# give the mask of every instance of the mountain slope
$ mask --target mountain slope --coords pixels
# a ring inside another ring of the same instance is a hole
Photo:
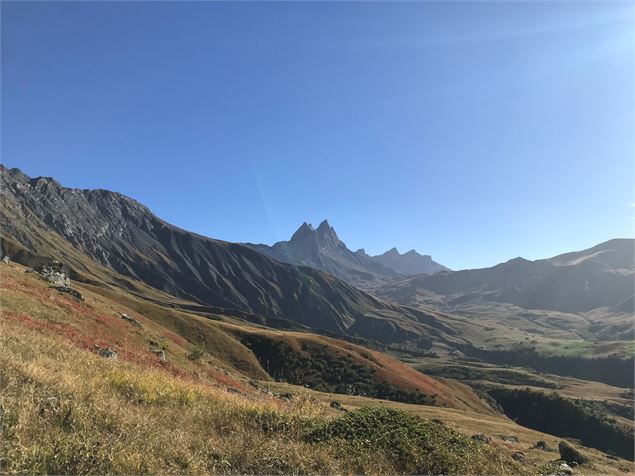
[[[65,188],[51,178],[30,178],[18,170],[1,168],[0,203],[3,253],[14,242],[12,253],[53,256],[67,263],[85,267],[78,252],[124,276],[135,278],[154,288],[202,305],[243,311],[249,314],[298,322],[307,326],[346,335],[354,335],[392,342],[428,337],[429,331],[420,321],[430,321],[431,317],[423,313],[391,304],[371,296],[328,274],[308,267],[295,267],[270,258],[247,246],[210,239],[175,227],[159,219],[141,204],[120,194],[102,190],[81,190]]]
[[[272,246],[261,244],[247,244],[251,247],[277,260],[287,263],[296,265],[307,266],[331,273],[349,282],[356,284],[387,278],[396,277],[398,273],[374,261],[367,255],[353,252],[339,239],[333,227],[329,225],[328,221],[324,220],[315,230],[309,223],[303,223],[288,241],[277,242]]]
[[[440,295],[451,296],[456,302],[485,301],[509,303],[528,309],[541,309],[565,312],[585,312],[602,307],[615,306],[632,298],[635,267],[633,260],[634,239],[617,239],[608,241],[586,250],[561,255],[548,259],[532,261],[521,258],[516,258],[489,268],[440,273],[428,276],[416,276],[391,285],[389,289],[377,294],[401,302],[409,302],[409,297],[421,290],[431,291]]]
[[[288,343],[298,355],[308,351],[351,362],[350,368],[397,389],[433,396],[438,407],[400,404],[355,395],[356,404],[346,406],[352,410],[361,405],[402,407],[424,413],[429,417],[468,421],[483,417],[502,431],[514,423],[495,412],[467,386],[426,376],[382,354],[350,344],[305,333],[282,333],[260,328],[239,327],[148,304],[118,289],[110,299],[101,295],[93,285],[74,283],[84,296],[83,302],[51,289],[46,282],[19,265],[0,263],[0,394],[3,404],[3,471],[10,473],[82,474],[87,473],[215,473],[299,472],[350,473],[359,471],[359,462],[393,473],[409,472],[401,463],[387,470],[384,453],[375,454],[379,448],[369,448],[366,455],[341,454],[339,442],[334,442],[332,454],[325,455],[325,445],[308,444],[302,437],[307,431],[327,422],[341,411],[328,404],[340,395],[311,392],[300,386],[285,385],[284,393],[280,394],[252,351],[235,336],[246,333]],[[453,457],[474,469],[473,457],[492,459],[483,453],[488,447],[474,447],[474,453]],[[507,449],[497,447],[497,458],[505,457],[512,475],[519,472]],[[453,433],[438,443],[454,449],[459,434]],[[120,302],[124,294],[145,310],[140,312]],[[188,323],[191,333],[175,332],[178,321]],[[330,369],[312,368],[312,374],[331,377]],[[170,315],[165,327],[156,316],[162,312]],[[122,310],[135,318],[134,324],[119,317]],[[501,467],[498,458],[495,464],[485,474]],[[461,425],[460,430],[470,435],[472,430]],[[327,400],[323,404],[315,395]]]
[[[369,257],[374,261],[402,275],[410,276],[420,274],[433,274],[442,271],[449,271],[448,268],[432,260],[431,256],[418,254],[414,249],[402,254],[395,248],[394,248],[380,255]],[[358,251],[364,253],[363,249]]]
[[[373,392],[391,400],[420,401],[492,414],[490,407],[466,387],[450,387],[441,380],[429,377],[407,365],[382,353],[340,340],[305,332],[275,330],[256,325],[247,325],[217,316],[212,319],[148,303],[131,295],[126,291],[74,282],[73,286],[80,290],[85,300],[80,301],[51,289],[44,280],[17,264],[5,265],[0,265],[0,320],[14,323],[18,327],[35,329],[50,336],[56,336],[81,348],[97,354],[99,348],[110,348],[117,352],[119,360],[138,362],[192,378],[202,374],[207,381],[217,381],[244,391],[247,377],[264,381],[282,378],[302,386],[355,394],[362,392],[350,387],[364,383],[364,394],[373,396]],[[121,312],[134,318],[133,322],[122,319]],[[162,359],[153,350],[162,349]],[[331,365],[316,365],[327,361]],[[227,370],[231,377],[222,376]]]

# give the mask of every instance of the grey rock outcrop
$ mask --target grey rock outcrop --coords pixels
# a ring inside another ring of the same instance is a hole
[[[518,443],[519,441],[517,437],[513,435],[499,435],[499,437],[501,440],[513,443]]]
[[[62,263],[56,260],[52,260],[35,268],[35,270],[41,277],[45,279],[53,286],[66,287],[70,287],[71,282],[70,277],[70,273],[67,267]]]
[[[550,451],[550,449],[546,441],[542,440],[540,440],[535,444],[535,448],[538,449],[545,451]]]
[[[340,402],[333,400],[335,401],[331,401],[330,406],[332,408],[342,412],[346,412],[349,411],[345,409]]]
[[[96,346],[97,353],[102,357],[110,359],[116,360],[118,356],[116,351],[110,348],[102,348],[98,346]]]
[[[134,317],[127,315],[129,314],[119,312],[121,319],[122,319],[138,327],[142,327],[141,323],[136,319]]]

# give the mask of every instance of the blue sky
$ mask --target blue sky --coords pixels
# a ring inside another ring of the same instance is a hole
[[[631,2],[452,2],[292,3],[2,2],[2,162],[32,175],[53,176],[68,187],[113,189],[140,200],[165,220],[192,231],[224,240],[272,243],[288,237],[305,220],[315,224],[327,217],[350,248],[379,253],[396,245],[402,252],[414,248],[455,269],[486,266],[518,256],[534,259],[585,248],[614,237],[633,237],[634,79],[634,16]]]

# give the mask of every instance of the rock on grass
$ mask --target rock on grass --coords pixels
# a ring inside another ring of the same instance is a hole
[[[559,449],[560,455],[562,460],[568,463],[573,463],[582,464],[588,462],[588,458],[570,444],[563,440],[559,444]]]

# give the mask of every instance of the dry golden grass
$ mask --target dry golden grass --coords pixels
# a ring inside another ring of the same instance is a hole
[[[3,470],[10,473],[152,473],[249,472],[281,473],[291,465],[303,472],[341,471],[335,461],[323,452],[312,452],[312,458],[306,458],[305,444],[285,434],[284,438],[271,438],[259,425],[280,423],[299,428],[301,419],[309,418],[316,410],[305,404],[294,407],[253,400],[221,390],[178,379],[161,370],[135,368],[134,364],[104,359],[3,320],[0,344],[0,377],[2,384],[3,426]]]
[[[494,443],[490,445],[477,444],[444,427],[443,433],[430,435],[432,440],[441,442],[439,453],[424,452],[406,439],[395,450],[389,445],[377,447],[365,443],[366,439],[311,442],[306,435],[338,416],[328,405],[331,399],[342,399],[352,409],[366,405],[385,405],[429,418],[439,418],[468,435],[486,426],[487,431],[537,435],[504,418],[472,412],[324,394],[288,385],[279,387],[294,394],[291,399],[275,398],[247,385],[239,372],[203,372],[217,365],[225,365],[229,362],[206,353],[202,363],[187,358],[194,347],[175,332],[105,296],[92,294],[86,286],[81,289],[90,299],[80,304],[51,290],[33,275],[25,275],[21,267],[0,267],[0,393],[2,437],[0,472],[14,474],[141,474],[245,473],[253,474],[392,474],[437,467],[442,461],[447,473],[497,474],[538,474],[543,460],[520,465],[509,457],[516,448]],[[118,347],[120,359],[104,359],[91,351],[94,341]],[[148,349],[148,338],[156,339],[168,351],[169,363],[161,363]],[[115,316],[116,310],[128,311],[143,323],[142,331]],[[205,322],[194,317],[188,330],[204,332]],[[616,466],[595,466],[605,473],[616,472]],[[455,448],[452,441],[462,442]]]
[[[326,407],[313,398],[300,396],[286,403],[278,399],[253,395],[241,395],[176,377],[161,369],[143,368],[133,363],[102,358],[14,321],[2,319],[0,323],[0,371],[3,439],[2,470],[7,473],[41,473],[64,474],[97,473],[135,474],[142,473],[248,473],[271,474],[324,473],[398,473],[403,463],[381,450],[351,446],[343,453],[341,443],[317,444],[306,442],[303,435],[327,419]],[[498,456],[496,466],[489,466],[493,450],[484,446],[472,463],[475,473],[503,472],[516,473],[520,469],[505,456]]]

